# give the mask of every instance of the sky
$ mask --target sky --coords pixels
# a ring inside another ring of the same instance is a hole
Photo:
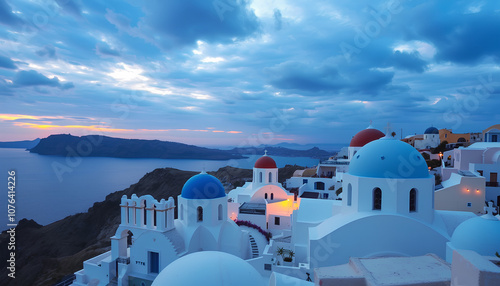
[[[100,134],[115,137],[168,140],[204,146],[245,146],[286,142],[299,144],[326,143],[347,144],[355,133],[367,127],[372,120],[374,126],[384,132],[388,126],[400,136],[422,133],[428,127],[447,128],[457,132],[479,132],[500,121],[500,1],[409,1],[337,0],[333,1],[237,0],[102,1],[88,0],[0,0],[0,141],[27,140],[62,133],[77,135]]]

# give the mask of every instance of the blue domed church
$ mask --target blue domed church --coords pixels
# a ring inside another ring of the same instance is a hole
[[[215,251],[227,253],[243,259],[252,258],[258,250],[251,244],[249,232],[228,218],[227,196],[221,182],[213,176],[203,172],[190,178],[184,185],[181,193],[178,197],[178,219],[174,220],[174,214],[175,206],[173,198],[158,201],[149,195],[139,197],[134,194],[130,199],[123,195],[121,202],[121,222],[115,234],[111,239],[111,250],[84,262],[84,269],[75,273],[76,279],[72,285],[147,285],[151,285],[162,269],[178,259],[187,255],[203,251]]]

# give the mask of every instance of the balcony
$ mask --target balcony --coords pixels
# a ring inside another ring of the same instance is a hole
[[[489,187],[498,187],[499,185],[499,183],[497,182],[486,182],[486,186]]]

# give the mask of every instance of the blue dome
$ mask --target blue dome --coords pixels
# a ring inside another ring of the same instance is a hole
[[[437,128],[433,127],[430,127],[426,129],[424,133],[425,134],[439,134],[439,130]]]
[[[499,252],[500,246],[500,221],[496,218],[491,220],[480,217],[469,219],[459,225],[454,232],[451,239],[452,246],[457,249],[463,249],[475,251],[481,255],[493,256],[495,252]]]
[[[219,180],[215,177],[211,175],[205,173],[201,173],[192,177],[184,184],[181,195],[183,198],[190,199],[213,199],[222,197],[226,196],[224,188]]]
[[[403,178],[429,178],[430,176],[427,165],[424,158],[415,148],[408,144],[399,140],[384,137],[378,140],[373,141],[367,144],[358,151],[353,157],[350,163],[348,173],[357,176],[365,177],[398,179]]]

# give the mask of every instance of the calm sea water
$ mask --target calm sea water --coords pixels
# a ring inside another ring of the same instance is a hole
[[[107,194],[124,189],[135,183],[148,172],[158,168],[170,167],[190,171],[215,171],[227,165],[242,168],[252,169],[255,161],[259,156],[253,156],[247,159],[229,160],[221,161],[203,160],[167,159],[132,159],[110,158],[84,158],[68,161],[65,157],[41,155],[30,153],[22,149],[8,149],[0,148],[0,184],[1,188],[0,201],[0,230],[7,229],[7,187],[8,171],[12,170],[16,171],[16,219],[30,218],[44,225],[76,213],[84,212],[96,202],[104,200]],[[281,157],[273,156],[279,168],[289,164],[295,164],[303,166],[315,166],[319,160],[305,157]]]

